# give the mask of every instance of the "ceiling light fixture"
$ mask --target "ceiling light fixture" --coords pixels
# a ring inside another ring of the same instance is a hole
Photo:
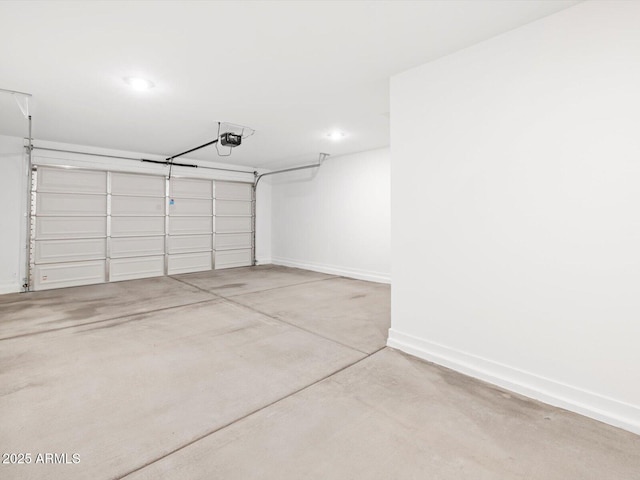
[[[140,91],[145,91],[150,89],[154,87],[154,83],[146,79],[138,77],[125,77],[124,80],[127,84],[135,90]]]
[[[336,141],[340,140],[345,137],[345,133],[338,131],[333,131],[327,135],[330,139]]]

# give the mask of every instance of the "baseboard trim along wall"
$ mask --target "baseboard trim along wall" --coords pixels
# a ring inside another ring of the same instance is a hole
[[[417,357],[440,365],[520,394],[603,422],[640,435],[640,407],[629,404],[591,392],[484,358],[457,350],[390,329],[387,345]]]
[[[324,273],[336,275],[373,282],[389,284],[391,280],[389,274],[377,272],[370,272],[331,265],[319,264],[278,257],[272,257],[272,264],[304,269]]]

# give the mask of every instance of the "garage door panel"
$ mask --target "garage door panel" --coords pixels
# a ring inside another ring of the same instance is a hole
[[[187,198],[191,198],[212,199],[213,195],[212,188],[213,184],[211,180],[195,179],[175,177],[171,179],[170,186],[170,197]]]
[[[106,195],[67,194],[53,193],[38,193],[36,201],[36,212],[38,216],[74,216],[78,215],[91,216],[102,216],[106,215],[106,211],[107,199]]]
[[[37,192],[66,193],[106,193],[107,177],[106,172],[85,170],[50,168],[38,168],[37,184]]]
[[[245,266],[250,266],[252,263],[252,249],[244,249],[241,250],[215,251],[215,269],[221,269]]]
[[[165,197],[166,182],[165,177],[161,176],[138,174],[111,173],[111,194],[116,195],[148,196]]]
[[[111,237],[134,236],[151,236],[164,234],[165,226],[165,217],[112,217],[111,222]]]
[[[171,235],[190,234],[202,234],[211,233],[213,230],[213,217],[171,217],[169,224],[169,232]]]
[[[168,250],[169,254],[174,254],[212,251],[212,235],[181,235],[179,236],[170,236],[169,241]]]
[[[94,239],[45,240],[40,240],[35,242],[34,262],[38,264],[61,262],[102,259],[106,258],[106,239],[102,238],[96,238]]]
[[[252,185],[247,183],[217,182],[215,182],[215,195],[216,199],[229,200],[233,200],[252,201]]]
[[[219,233],[215,235],[215,250],[227,250],[234,249],[251,248],[252,240],[251,233],[227,234],[219,234]]]
[[[152,255],[164,255],[164,250],[165,236],[153,236],[151,237],[128,237],[112,238],[111,243],[111,258],[118,258],[139,256]]]
[[[252,212],[251,213],[252,202],[241,201],[221,200],[216,200],[216,215],[222,215],[220,216],[231,215],[245,215],[250,216]]]
[[[44,290],[49,289],[101,283],[105,282],[105,260],[95,260],[97,261],[73,262],[58,264],[53,264],[35,265],[34,270],[34,286],[36,290]]]
[[[125,258],[113,259],[110,262],[110,281],[118,281],[143,278],[155,277],[164,275],[164,255],[155,257],[151,256],[147,257]]]
[[[121,215],[134,216],[165,216],[165,197],[147,197],[125,196],[112,196],[111,203],[111,214],[115,216]]]
[[[36,226],[36,239],[84,238],[99,237],[105,237],[107,232],[106,223],[106,217],[37,217],[35,222]]]
[[[169,212],[172,217],[175,216],[211,216],[213,213],[213,204],[211,199],[198,199],[176,198],[171,200],[173,200],[173,204],[170,203],[169,208]]]
[[[241,233],[246,232],[250,233],[252,226],[251,217],[216,217],[216,233]]]
[[[198,253],[191,253],[170,255],[168,261],[168,272],[170,275],[183,273],[187,273],[211,270],[212,266],[212,257],[211,252],[202,252]]]

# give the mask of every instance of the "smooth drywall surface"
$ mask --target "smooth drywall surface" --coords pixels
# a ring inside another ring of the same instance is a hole
[[[389,345],[541,399],[640,433],[640,181],[640,27],[640,2],[587,2],[434,62],[391,78],[393,320]]]
[[[274,263],[380,282],[389,282],[390,274],[390,179],[389,150],[384,148],[338,157],[329,157],[320,168],[293,172],[272,176],[272,259]]]
[[[26,202],[27,195],[24,183],[26,176],[25,164],[23,164],[23,156],[25,152],[22,139],[17,137],[0,136],[0,276],[0,294],[20,291],[23,281],[21,274],[21,260],[24,256],[25,245],[22,241],[26,235],[26,227],[24,206]]]
[[[26,225],[27,171],[22,138],[14,137],[0,136],[0,156],[2,171],[0,178],[0,197],[4,208],[0,212],[0,239],[2,247],[0,251],[0,294],[21,291],[26,268]],[[33,153],[33,165],[60,165],[91,169],[107,169],[118,171],[164,175],[168,173],[167,166],[121,159],[35,149]],[[173,167],[172,175],[215,179],[231,181],[252,182],[254,177],[252,168],[237,165],[182,159],[183,163],[191,163],[206,166],[246,170],[248,173],[236,173],[199,168]],[[256,220],[258,225],[257,246],[256,250],[258,261],[269,264],[271,247],[271,211],[271,197],[268,185],[258,195],[257,202],[258,216]],[[34,145],[54,149],[87,152],[110,155],[157,160],[164,160],[156,155],[42,141],[36,141]]]
[[[268,264],[272,263],[271,256],[272,221],[271,214],[271,182],[266,176],[260,182],[256,192],[256,261],[258,265]]]

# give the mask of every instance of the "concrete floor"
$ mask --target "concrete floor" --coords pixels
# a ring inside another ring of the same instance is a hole
[[[1,479],[301,479],[383,479],[640,479],[640,437],[571,413],[535,402],[384,347],[389,323],[389,287],[301,270],[266,266],[134,281],[0,297],[0,452],[80,453],[80,464],[0,465]]]

